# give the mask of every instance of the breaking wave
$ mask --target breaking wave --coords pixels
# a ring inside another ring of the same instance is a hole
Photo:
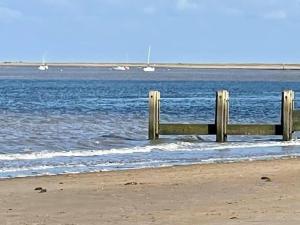
[[[250,148],[256,148],[279,147],[296,146],[300,146],[300,140],[295,140],[288,142],[279,142],[275,141],[267,142],[230,142],[222,144],[214,143],[203,143],[205,142],[198,143],[182,142],[170,143],[166,143],[154,145],[141,146],[129,148],[115,148],[107,150],[83,150],[61,151],[45,151],[26,153],[4,154],[0,154],[0,161],[25,160],[48,159],[59,157],[89,157],[106,155],[121,154],[149,153],[155,151],[163,151],[167,152],[178,151],[208,151],[230,149],[234,149],[241,148],[239,149]]]

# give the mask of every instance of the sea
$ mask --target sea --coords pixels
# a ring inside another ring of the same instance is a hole
[[[35,67],[27,67],[1,66],[0,71],[0,179],[33,176],[80,173],[102,171],[122,170],[180,165],[233,162],[239,161],[266,160],[277,158],[291,158],[300,156],[300,146],[299,133],[293,133],[293,141],[281,142],[282,136],[229,136],[227,143],[215,143],[215,136],[200,136],[196,135],[178,136],[163,136],[157,141],[148,141],[148,94],[150,90],[161,91],[161,115],[160,119],[162,123],[213,123],[215,112],[215,92],[224,89],[230,92],[230,123],[251,123],[280,124],[281,92],[288,89],[295,90],[295,107],[300,109],[300,71],[294,70],[186,69],[176,69],[158,68],[152,73],[144,73],[141,68],[132,68],[127,71],[115,71],[110,68],[88,67],[51,67],[46,71],[40,71]]]

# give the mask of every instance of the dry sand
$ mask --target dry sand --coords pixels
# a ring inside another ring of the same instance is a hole
[[[206,165],[182,166],[157,169],[148,169],[114,172],[105,172],[85,174],[12,179],[0,181],[0,225],[63,225],[138,224],[161,224],[165,225],[188,224],[194,225],[213,224],[219,225],[226,224],[291,224],[300,225],[300,159],[290,159],[282,160]],[[41,187],[48,191],[41,193],[34,188]],[[264,176],[269,177],[271,181],[260,179]]]

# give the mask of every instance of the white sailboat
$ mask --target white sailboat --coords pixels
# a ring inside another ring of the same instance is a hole
[[[127,63],[126,67],[125,65],[118,65],[112,68],[114,70],[119,71],[123,71],[130,70],[130,67],[128,66],[128,55],[126,55],[127,60],[126,61],[126,65]]]
[[[120,71],[125,71],[126,70],[124,66],[116,66],[112,68],[113,70]]]
[[[150,60],[151,50],[151,46],[149,46],[148,51],[148,52],[147,67],[144,67],[143,70],[145,72],[154,72],[155,71],[155,67],[150,66]]]
[[[42,71],[44,71],[48,70],[48,65],[47,64],[43,64],[39,66],[38,69]]]
[[[130,69],[129,66],[117,66],[112,68],[114,69],[112,70],[121,71],[125,71]]]
[[[41,64],[38,68],[40,71],[44,71],[48,70],[48,66],[45,61],[44,57],[43,56],[42,65]]]

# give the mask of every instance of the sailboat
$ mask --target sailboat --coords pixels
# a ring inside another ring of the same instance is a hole
[[[120,71],[124,71],[127,69],[123,66],[116,66],[112,68],[113,70]]]
[[[44,71],[48,70],[48,66],[45,61],[44,57],[43,56],[42,65],[41,64],[38,68],[40,71]]]
[[[155,71],[155,67],[150,66],[150,60],[151,50],[151,46],[149,46],[148,50],[148,54],[147,67],[144,67],[143,70],[145,72],[154,72]]]
[[[39,66],[38,69],[42,71],[44,71],[48,70],[48,65],[47,64],[43,64]]]
[[[130,70],[130,67],[128,65],[124,66],[126,65],[118,65],[114,67],[111,69],[118,71],[123,71]],[[127,61],[126,59],[126,63],[127,65],[128,63],[128,55],[126,55]]]
[[[125,71],[130,69],[129,66],[117,66],[112,68],[114,69],[112,70],[121,71]]]

